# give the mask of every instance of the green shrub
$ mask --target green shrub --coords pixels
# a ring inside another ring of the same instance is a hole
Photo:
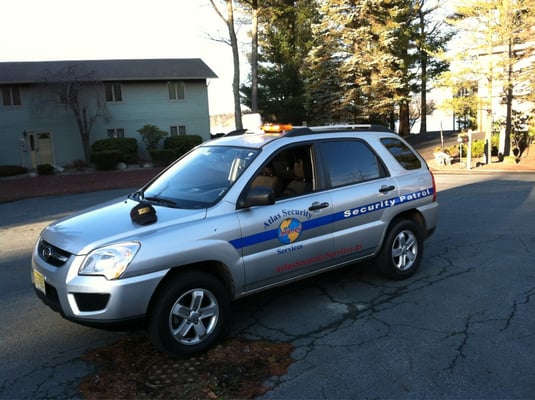
[[[81,171],[85,169],[87,165],[86,165],[85,161],[79,159],[75,159],[77,160],[74,160],[69,164],[64,167],[67,169]]]
[[[176,158],[181,156],[196,146],[202,143],[202,137],[198,135],[182,135],[178,136],[167,137],[164,142],[164,149],[174,149],[176,152]]]
[[[472,141],[472,157],[484,157],[485,153],[485,145],[486,139],[480,139]],[[498,155],[499,135],[494,134],[491,138],[491,155],[496,156]],[[466,154],[466,148],[463,149],[463,154]]]
[[[91,152],[91,159],[95,166],[96,170],[104,171],[107,170],[114,170],[118,163],[122,161],[122,153],[117,150],[104,150],[106,151]]]
[[[137,144],[137,140],[134,138],[108,138],[95,141],[91,147],[92,152],[96,153],[106,151],[119,151],[120,155],[120,161],[124,162],[128,164],[134,164],[138,162]]]
[[[170,164],[177,159],[176,153],[177,154],[176,150],[172,149],[156,149],[148,151],[153,162],[154,166],[159,167],[165,167]]]
[[[157,126],[148,124],[143,126],[142,128],[138,130],[146,147],[149,151],[157,148],[158,144],[168,133],[158,128]]]
[[[453,158],[458,158],[459,156],[459,146],[457,145],[452,145],[444,150],[444,152],[448,154]]]
[[[0,165],[0,177],[14,176],[27,173],[28,172],[27,168],[21,166],[13,165]]]
[[[474,157],[480,157],[484,156],[485,140],[474,140],[472,143],[471,149],[472,153],[471,156]]]
[[[39,176],[46,175],[54,175],[54,167],[50,164],[41,164],[37,166],[37,172]]]

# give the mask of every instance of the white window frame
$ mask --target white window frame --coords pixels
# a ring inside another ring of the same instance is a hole
[[[2,86],[1,89],[2,101],[2,105],[7,107],[20,106],[22,105],[22,100],[20,88],[19,86]]]
[[[184,81],[179,80],[177,81],[168,81],[168,92],[169,100],[172,101],[180,101],[185,99],[185,85]]]
[[[125,132],[124,128],[111,128],[107,129],[107,137],[110,138],[124,138],[125,136]]]
[[[170,136],[182,136],[187,135],[186,128],[186,126],[184,125],[175,125],[170,127]]]
[[[106,82],[104,83],[105,89],[105,98],[106,102],[121,102],[123,101],[122,88],[122,84],[119,82]]]

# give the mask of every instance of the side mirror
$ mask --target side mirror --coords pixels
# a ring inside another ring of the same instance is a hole
[[[275,196],[274,192],[271,188],[259,186],[249,190],[238,202],[238,208],[246,208],[256,206],[270,205],[275,203]]]

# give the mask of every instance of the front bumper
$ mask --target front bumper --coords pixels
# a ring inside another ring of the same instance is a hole
[[[71,255],[64,265],[58,266],[47,263],[38,253],[36,246],[32,256],[32,282],[39,297],[52,309],[60,313],[67,319],[88,325],[120,327],[124,322],[125,326],[130,325],[131,321],[142,319],[147,312],[152,295],[168,270],[164,270],[148,274],[115,280],[108,280],[102,276],[86,276],[78,275],[78,270],[85,257]]]

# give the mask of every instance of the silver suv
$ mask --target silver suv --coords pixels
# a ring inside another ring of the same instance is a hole
[[[374,126],[298,128],[279,133],[244,134],[219,138],[202,144],[181,158],[137,192],[55,222],[43,230],[33,252],[32,279],[36,292],[45,303],[69,320],[92,326],[122,328],[133,322],[142,322],[156,347],[176,355],[190,354],[207,349],[224,331],[230,318],[230,302],[235,299],[359,261],[373,258],[380,272],[394,279],[408,278],[418,269],[421,260],[424,240],[435,230],[438,214],[434,179],[424,160],[400,136]]]

